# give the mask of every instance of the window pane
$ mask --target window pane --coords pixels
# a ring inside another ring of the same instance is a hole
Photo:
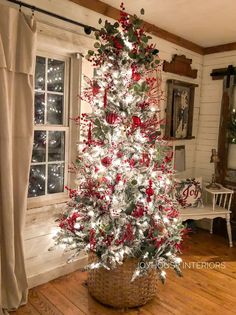
[[[65,131],[59,131],[59,128],[53,131],[52,125],[64,125],[64,97],[65,85],[64,87],[65,73],[65,61],[57,60],[45,57],[37,56],[36,58],[35,75],[35,91],[34,95],[35,99],[34,121],[35,125],[45,125],[34,129],[45,129],[43,130],[34,130],[34,139],[29,184],[28,197],[34,197],[49,194],[64,192],[65,178]]]
[[[36,63],[35,80],[35,89],[38,90],[45,90],[45,59],[46,58],[37,56],[36,59]]]
[[[35,124],[44,124],[45,106],[45,93],[36,92],[35,95],[35,120]]]
[[[47,123],[50,124],[59,124],[57,125],[63,124],[63,95],[48,94],[47,103]]]
[[[46,159],[46,131],[34,131],[34,138],[33,149],[32,158],[32,162],[44,162]]]
[[[65,144],[65,132],[57,131],[49,131],[48,148],[48,161],[62,161],[64,160]]]
[[[38,196],[45,195],[45,165],[32,165],[30,171],[29,186],[28,193],[28,197],[34,197]]]
[[[56,60],[52,59],[48,59],[48,82],[47,87],[48,91],[61,92],[65,91],[64,90],[64,72],[65,62],[63,61]]]
[[[64,164],[49,164],[48,167],[48,192],[49,194],[63,192],[64,190]]]

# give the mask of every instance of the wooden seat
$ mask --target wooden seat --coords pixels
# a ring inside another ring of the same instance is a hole
[[[180,209],[180,217],[182,221],[190,219],[196,220],[205,219],[211,219],[210,233],[213,234],[213,219],[220,217],[226,220],[228,237],[229,239],[229,247],[233,247],[231,228],[230,219],[230,215],[231,213],[230,208],[232,199],[233,191],[222,186],[216,190],[214,189],[204,188],[205,196],[205,204],[200,207],[192,207],[184,208]]]

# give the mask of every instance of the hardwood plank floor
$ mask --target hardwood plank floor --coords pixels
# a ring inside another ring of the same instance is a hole
[[[86,274],[79,271],[44,284],[29,291],[29,303],[10,315],[24,315],[90,315],[168,315],[172,314],[179,315],[216,315],[220,314],[227,315],[231,315],[236,314],[236,248],[229,248],[227,240],[219,236],[211,235],[207,232],[199,230],[196,234],[192,234],[185,242],[182,258],[185,264],[182,268],[184,277],[178,278],[172,270],[167,271],[168,277],[165,285],[159,284],[159,290],[156,298],[152,301],[141,308],[126,310],[116,310],[102,305],[97,302],[90,296],[84,283],[86,279]]]

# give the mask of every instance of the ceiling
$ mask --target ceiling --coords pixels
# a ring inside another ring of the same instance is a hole
[[[236,41],[236,0],[125,0],[124,3],[127,13],[140,15],[140,9],[144,7],[145,11],[144,20],[161,28],[172,33],[195,43],[201,46],[206,47],[214,46],[234,42]],[[106,3],[116,8],[120,7],[121,0],[102,0],[102,2]]]

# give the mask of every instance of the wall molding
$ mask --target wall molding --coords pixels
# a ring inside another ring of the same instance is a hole
[[[205,55],[210,54],[223,52],[236,50],[236,42],[231,42],[233,43],[229,43],[221,45],[214,46],[208,47],[203,48],[203,54]]]
[[[32,288],[37,286],[48,282],[62,276],[66,275],[75,271],[79,269],[83,268],[87,265],[88,261],[87,255],[84,255],[76,260],[76,261],[69,263],[65,263],[43,272],[38,274],[32,275],[27,276],[27,279],[29,288]]]
[[[204,55],[223,52],[228,51],[236,50],[236,42],[229,43],[221,45],[206,47],[201,46],[195,43],[177,35],[167,31],[157,26],[150,23],[144,21],[144,27],[147,32],[153,35],[175,44],[179,46],[199,54]],[[120,10],[109,5],[99,0],[69,0],[69,1],[91,10],[103,15],[111,18],[117,20],[120,15]]]
[[[165,30],[145,21],[144,22],[144,27],[147,32],[153,35],[168,41],[185,48],[195,52],[199,54],[203,54],[203,48],[200,46],[192,42]],[[68,0],[70,1],[91,10],[111,18],[116,20],[119,19],[120,15],[120,10],[109,5],[99,0]]]

